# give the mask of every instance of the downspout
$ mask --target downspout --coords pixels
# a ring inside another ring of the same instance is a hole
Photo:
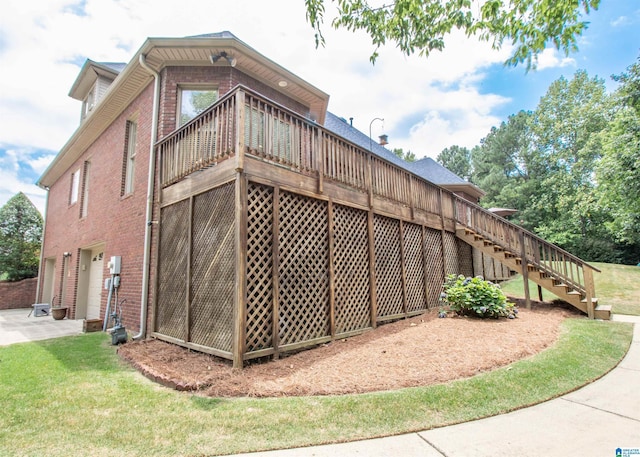
[[[140,332],[132,337],[136,340],[144,337],[146,333],[147,309],[148,305],[148,292],[150,269],[151,246],[152,218],[154,190],[155,166],[156,157],[155,152],[155,142],[157,137],[158,121],[158,109],[160,94],[160,74],[146,64],[145,54],[139,56],[139,64],[154,77],[154,91],[149,159],[149,166],[146,207],[144,247],[142,282],[140,320]]]
[[[45,206],[43,218],[43,226],[41,243],[38,274],[36,289],[36,294],[35,298],[34,303],[38,303],[41,296],[41,291],[42,277],[44,269],[43,267],[44,257],[45,238],[46,228],[46,219],[48,207],[49,193],[49,187],[44,186],[43,188],[46,192],[45,202]],[[55,304],[50,303],[52,307]]]

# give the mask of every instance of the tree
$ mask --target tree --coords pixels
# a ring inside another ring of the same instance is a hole
[[[570,82],[563,77],[552,83],[547,92],[541,99],[535,112],[532,127],[539,152],[549,168],[547,176],[541,183],[544,190],[544,199],[537,200],[535,210],[543,216],[543,221],[535,228],[540,235],[568,250],[579,252],[593,240],[603,238],[602,228],[607,216],[601,212],[595,196],[596,183],[594,179],[595,167],[602,153],[602,149],[599,134],[607,125],[611,116],[610,100],[602,79],[589,77],[585,70],[578,70]]]
[[[408,162],[414,162],[416,161],[416,157],[414,153],[409,150],[408,150],[405,154],[402,148],[394,148],[392,152],[398,157]]]
[[[436,159],[436,161],[452,172],[464,179],[467,180],[471,179],[472,172],[471,159],[471,152],[468,148],[455,145],[451,146],[451,147],[443,149]]]
[[[41,215],[24,193],[20,192],[10,199],[0,210],[0,275],[6,275],[7,280],[14,281],[37,276],[38,272],[39,256],[41,245],[43,220]]]
[[[599,202],[611,216],[608,228],[615,239],[620,242],[640,246],[640,175],[640,56],[636,62],[627,68],[627,72],[611,77],[622,84],[614,95],[616,101],[615,105],[620,107],[615,114],[614,118],[602,133],[602,157],[597,168]]]
[[[520,225],[534,231],[542,219],[535,204],[543,190],[540,185],[541,181],[546,178],[548,170],[545,162],[536,150],[531,126],[533,113],[529,111],[521,111],[512,115],[498,127],[493,127],[488,135],[481,142],[480,146],[474,148],[471,153],[473,172],[472,180],[487,193],[481,202],[485,206],[514,208],[518,210],[517,219]]]
[[[499,49],[505,42],[514,44],[514,53],[505,63],[512,65],[526,62],[527,68],[535,67],[538,55],[550,44],[566,54],[577,51],[577,41],[588,24],[580,19],[583,14],[588,14],[599,7],[600,0],[396,0],[378,7],[370,5],[368,0],[336,0],[337,15],[332,22],[333,27],[346,29],[350,31],[364,31],[370,36],[374,49],[370,59],[374,63],[378,55],[378,49],[389,41],[394,44],[407,56],[416,52],[427,57],[432,51],[444,49],[446,36],[456,29],[491,43],[494,49]],[[322,32],[325,10],[325,0],[305,0],[307,20],[315,31],[316,46],[325,44]]]

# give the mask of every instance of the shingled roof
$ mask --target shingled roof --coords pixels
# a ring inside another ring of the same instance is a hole
[[[404,161],[374,140],[373,142],[368,136],[351,125],[346,119],[339,117],[332,113],[327,112],[324,127],[334,133],[367,150],[371,148],[371,152],[390,162],[415,174],[435,184],[440,185],[446,188],[451,187],[451,190],[461,190],[460,187],[468,187],[470,195],[482,196],[483,192],[473,184],[460,177],[432,159],[428,157],[412,162]]]

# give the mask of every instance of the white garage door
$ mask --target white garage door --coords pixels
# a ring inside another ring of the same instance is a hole
[[[87,304],[87,319],[96,319],[100,318],[100,309],[103,277],[104,257],[103,249],[96,249],[91,252],[91,261],[90,265]]]

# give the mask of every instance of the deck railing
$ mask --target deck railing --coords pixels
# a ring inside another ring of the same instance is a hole
[[[166,187],[197,171],[236,156],[240,165],[245,155],[264,160],[303,174],[316,177],[321,181],[330,181],[379,198],[387,199],[404,206],[434,214],[470,228],[495,243],[523,258],[523,262],[531,263],[583,294],[589,294],[591,270],[600,271],[571,254],[494,214],[340,137],[284,107],[242,86],[238,86],[204,112],[159,142],[157,146],[161,164],[161,186]]]

